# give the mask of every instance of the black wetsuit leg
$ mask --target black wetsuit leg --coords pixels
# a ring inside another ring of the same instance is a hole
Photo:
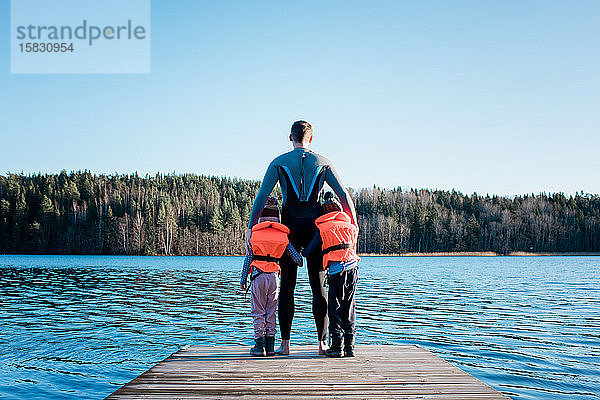
[[[312,308],[319,340],[326,340],[328,322],[327,315],[327,295],[324,283],[325,279],[325,272],[322,268],[322,257],[319,251],[307,259],[307,268],[312,294]],[[282,271],[278,310],[278,314],[282,339],[289,340],[294,311],[294,292],[297,275],[297,267],[288,256],[284,256],[280,263]],[[282,223],[290,229],[290,243],[298,250],[307,246],[312,239],[317,230],[315,223],[315,218],[299,218],[288,215],[285,210],[282,214]]]
[[[326,341],[327,337],[328,317],[328,308],[327,293],[325,285],[326,276],[326,272],[322,267],[322,256],[319,250],[313,253],[317,255],[307,258],[308,276],[312,293],[312,311],[316,326],[318,338],[321,341]]]
[[[291,327],[294,314],[295,305],[294,302],[294,293],[297,277],[297,266],[287,254],[284,254],[281,259],[280,263],[281,273],[281,279],[278,304],[278,316],[282,340],[289,340],[290,338]],[[297,249],[296,245],[292,242]]]

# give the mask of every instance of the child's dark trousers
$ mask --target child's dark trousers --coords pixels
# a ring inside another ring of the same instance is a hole
[[[329,285],[328,300],[329,328],[329,332],[331,336],[340,337],[345,334],[349,334],[354,335],[356,331],[355,304],[355,294],[358,277],[358,267],[357,267],[329,276],[328,281]]]

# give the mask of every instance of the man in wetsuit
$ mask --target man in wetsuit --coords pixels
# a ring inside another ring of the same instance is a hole
[[[309,150],[308,147],[312,140],[312,127],[307,121],[297,121],[292,124],[290,139],[294,149],[277,157],[269,165],[253,205],[246,239],[248,243],[252,228],[257,222],[267,199],[274,187],[279,182],[283,198],[282,223],[290,229],[289,240],[296,250],[307,246],[317,230],[314,220],[321,215],[318,197],[325,182],[331,187],[339,199],[343,209],[351,218],[351,222],[356,225],[356,215],[352,199],[344,187],[332,163],[326,158]],[[297,264],[288,256],[284,255],[280,261],[281,279],[278,313],[282,342],[276,353],[287,355],[289,351],[290,332],[294,313],[294,292],[297,276]],[[322,255],[315,251],[307,260],[308,275],[312,293],[312,310],[315,321],[319,343],[319,354],[323,354],[327,348],[326,336],[328,323],[327,312],[327,296],[324,283],[326,274],[322,267]]]

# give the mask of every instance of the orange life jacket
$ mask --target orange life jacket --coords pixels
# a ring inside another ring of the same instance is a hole
[[[278,222],[266,221],[258,224],[253,227],[250,242],[252,248],[253,258],[251,265],[251,273],[253,268],[257,268],[266,273],[280,271],[279,260],[284,253],[289,242],[288,235],[291,231],[284,225]]]
[[[359,260],[356,250],[356,246],[358,235],[358,228],[352,223],[350,218],[345,212],[335,211],[326,214],[318,218],[315,222],[319,230],[322,239],[323,269],[327,269],[328,262],[347,261],[354,259]]]

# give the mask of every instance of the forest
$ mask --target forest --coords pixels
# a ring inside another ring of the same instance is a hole
[[[141,177],[136,174],[95,175],[88,171],[70,172],[63,171],[58,174],[14,174],[0,175],[0,254],[111,254],[134,255],[235,255],[244,253],[244,238],[254,197],[261,183],[256,181],[190,174],[163,174]],[[513,197],[467,194],[456,191],[417,189],[382,189],[375,186],[356,190],[349,189],[356,206],[360,231],[358,252],[384,254],[446,252],[475,252],[490,251],[503,254],[519,251],[532,252],[600,252],[600,195],[579,193],[568,196],[562,193],[521,195]]]

